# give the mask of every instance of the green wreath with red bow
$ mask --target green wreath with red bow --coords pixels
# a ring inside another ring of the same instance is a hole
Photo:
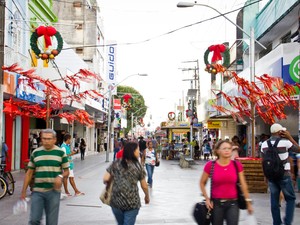
[[[230,55],[229,48],[223,44],[218,44],[220,45],[213,45],[209,47],[208,48],[205,52],[204,55],[204,62],[206,66],[205,71],[215,74],[219,72],[223,72],[229,67],[230,63]],[[211,63],[209,62],[208,57],[210,52],[213,52],[213,57],[212,55]],[[223,58],[223,63],[221,67],[218,63],[217,65],[217,61],[222,60]]]
[[[32,34],[30,40],[30,45],[32,50],[35,54],[37,58],[41,58],[42,60],[46,60],[53,59],[60,53],[63,47],[63,40],[61,35],[54,27],[50,26],[38,26]],[[39,49],[38,45],[38,38],[42,36],[44,36],[45,42],[45,48],[47,48],[48,49],[44,52]],[[55,37],[57,40],[57,44],[56,49],[51,49],[48,47],[52,46],[51,37]]]

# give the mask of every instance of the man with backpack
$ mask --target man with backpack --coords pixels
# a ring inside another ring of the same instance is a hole
[[[280,206],[279,199],[280,193],[282,190],[286,203],[286,211],[284,221],[284,225],[290,225],[292,224],[295,207],[295,201],[296,199],[290,172],[291,166],[289,162],[289,152],[300,152],[300,148],[296,141],[292,137],[288,131],[278,123],[274,123],[270,128],[271,135],[270,139],[263,142],[261,147],[262,157],[263,158],[262,162],[264,174],[268,180],[269,190],[270,188],[271,206],[271,210],[273,221],[273,225],[282,225],[282,220],[280,214]]]

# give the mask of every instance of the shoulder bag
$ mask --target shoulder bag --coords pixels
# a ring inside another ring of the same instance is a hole
[[[210,225],[212,221],[212,216],[211,218],[212,211],[207,209],[205,202],[205,200],[202,201],[195,204],[193,214],[194,218],[198,225]],[[216,161],[212,161],[212,163],[210,171],[211,184],[210,189],[210,196],[213,196],[211,195],[212,191],[213,175],[214,170],[215,162]]]
[[[234,159],[234,163],[237,175],[237,182],[236,184],[238,196],[238,204],[239,208],[243,210],[247,209],[247,206],[245,198],[243,193],[241,189],[241,185],[239,181],[239,177],[237,165],[237,163]]]
[[[113,181],[114,183],[113,178],[113,176],[111,175],[110,179],[106,184],[106,186],[102,192],[100,196],[100,200],[101,200],[103,204],[110,205],[112,193]]]

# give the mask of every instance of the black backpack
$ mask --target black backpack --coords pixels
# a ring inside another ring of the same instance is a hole
[[[282,179],[283,176],[285,171],[283,162],[280,158],[278,153],[278,149],[277,146],[280,140],[280,138],[279,138],[275,141],[274,145],[272,145],[270,140],[267,140],[268,148],[263,156],[262,165],[264,174],[267,179],[271,181],[274,181]]]

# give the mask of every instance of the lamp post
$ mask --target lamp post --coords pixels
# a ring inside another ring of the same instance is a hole
[[[197,1],[193,2],[179,2],[176,7],[182,8],[198,6],[201,6],[209,8],[215,11],[216,12],[221,16],[222,16],[228,21],[240,30],[248,37],[250,38],[249,52],[250,68],[250,72],[251,82],[255,82],[255,45],[254,47],[255,42],[265,49],[266,49],[266,47],[254,38],[254,31],[252,26],[251,28],[250,35],[242,28],[231,20],[225,15],[213,7],[209,6],[209,5],[197,3]],[[252,157],[256,156],[255,155],[255,133],[254,135],[255,129],[255,107],[252,103],[251,106],[251,133]]]
[[[133,74],[126,77],[121,81],[116,84],[108,86],[109,91],[105,93],[104,96],[108,93],[108,138],[108,148],[106,152],[106,162],[109,162],[109,153],[113,148],[114,130],[111,119],[112,115],[112,102],[113,98],[112,91],[115,88],[127,79],[133,76],[149,76],[146,74]]]
[[[135,114],[141,110],[145,108],[149,108],[146,106],[144,107],[143,107],[137,110],[131,114],[131,132],[133,136],[133,120],[134,114]]]

